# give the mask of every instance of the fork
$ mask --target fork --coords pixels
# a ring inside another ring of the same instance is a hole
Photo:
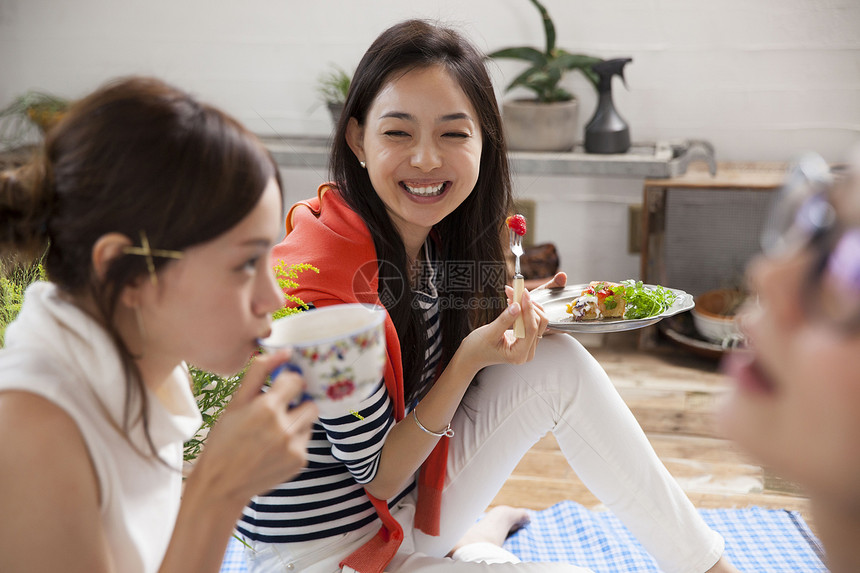
[[[524,287],[524,279],[520,269],[520,256],[524,253],[522,244],[523,236],[516,233],[513,229],[509,229],[510,243],[511,252],[515,255],[515,273],[513,279],[513,290],[514,288],[513,302],[521,304]],[[525,336],[522,313],[516,318],[513,329],[516,338],[524,338]]]

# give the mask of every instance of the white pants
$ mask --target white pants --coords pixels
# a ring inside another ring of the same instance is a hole
[[[409,495],[392,512],[404,528],[405,541],[387,571],[402,573],[477,572],[585,571],[578,567],[555,563],[519,563],[503,550],[466,546],[453,560],[444,557],[491,502],[524,454],[545,434],[552,430],[567,461],[586,486],[619,517],[667,573],[703,573],[721,557],[724,547],[722,536],[708,528],[679,486],[658,459],[644,433],[598,363],[576,340],[564,334],[541,338],[534,361],[519,366],[499,365],[482,370],[478,385],[469,390],[451,425],[456,434],[451,440],[441,512],[441,536],[435,538],[413,529],[414,501]],[[279,571],[338,572],[337,563],[377,532],[378,522],[361,530],[332,539],[298,544],[256,544],[247,552],[252,573]],[[477,560],[497,561],[491,565]]]

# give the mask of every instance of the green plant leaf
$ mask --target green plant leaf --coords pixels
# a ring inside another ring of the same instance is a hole
[[[577,70],[583,73],[596,89],[599,84],[599,78],[590,65],[602,59],[581,54],[572,54],[564,50],[556,48],[556,30],[552,19],[543,4],[537,0],[529,0],[541,14],[544,27],[545,41],[545,48],[543,52],[535,48],[527,47],[515,47],[498,50],[487,55],[488,58],[506,58],[523,60],[532,63],[532,67],[522,72],[507,86],[506,91],[518,86],[534,91],[539,101],[548,103],[575,99],[572,94],[558,85],[566,71]]]
[[[538,96],[540,95],[540,89],[538,85],[542,73],[540,68],[532,67],[525,70],[519,75],[508,85],[507,90],[511,90],[515,87],[525,87],[535,91]],[[538,77],[538,83],[534,82],[532,78],[537,75]]]
[[[546,74],[543,71],[543,67],[530,67],[519,74],[510,84],[509,89],[514,87],[528,84],[539,83],[546,78]]]
[[[7,106],[0,110],[0,142],[3,148],[13,148],[26,142],[29,135],[45,127],[60,114],[68,109],[71,102],[67,99],[43,92],[31,90],[16,98]]]
[[[351,82],[351,75],[338,66],[332,65],[331,70],[323,74],[318,78],[317,85],[317,93],[324,102],[329,103],[336,103],[343,104],[346,100]]]
[[[538,101],[543,102],[569,101],[574,98],[571,94],[557,85],[561,75],[560,70],[554,69],[547,67],[541,68],[531,68],[525,71],[512,82],[508,89],[519,86],[531,90],[536,94]]]
[[[524,60],[532,63],[537,67],[543,66],[547,64],[547,55],[532,47],[513,47],[496,51],[487,55],[486,58],[503,59],[515,59]]]
[[[545,37],[545,53],[548,55],[552,54],[555,48],[556,36],[555,28],[552,20],[546,8],[537,0],[530,0],[534,6],[538,9],[541,15],[544,27]]]
[[[561,102],[570,101],[575,99],[573,95],[565,89],[559,86],[556,86],[547,94],[545,102],[549,103],[556,102]]]
[[[558,50],[557,57],[549,65],[566,71],[577,70],[583,73],[596,88],[599,82],[599,76],[592,70],[591,65],[604,61],[600,58],[581,54],[575,54],[562,50]]]
[[[26,114],[30,109],[59,112],[66,110],[70,103],[68,99],[43,92],[32,90],[16,98],[6,107],[0,110],[0,117],[3,117]]]

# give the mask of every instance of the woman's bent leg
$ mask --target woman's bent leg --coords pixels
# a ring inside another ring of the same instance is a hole
[[[500,365],[483,370],[477,387],[471,388],[451,425],[456,434],[451,440],[442,512],[441,537],[430,537],[416,532],[416,550],[431,555],[445,555],[488,505],[528,449],[549,431],[554,432],[564,456],[586,486],[623,521],[666,572],[702,572],[712,566],[723,553],[723,538],[706,526],[680,487],[658,459],[644,433],[598,363],[576,340],[564,334],[542,338],[534,361],[520,366]]]

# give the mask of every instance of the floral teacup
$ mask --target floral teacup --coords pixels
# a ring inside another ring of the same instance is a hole
[[[354,303],[322,307],[281,318],[273,323],[271,335],[259,343],[268,353],[288,346],[292,351],[291,361],[280,368],[299,371],[306,380],[305,397],[316,401],[321,417],[328,418],[351,415],[361,418],[360,403],[370,396],[382,377],[386,360],[384,323],[386,312],[381,306]],[[272,376],[276,377],[280,370],[276,369]]]

